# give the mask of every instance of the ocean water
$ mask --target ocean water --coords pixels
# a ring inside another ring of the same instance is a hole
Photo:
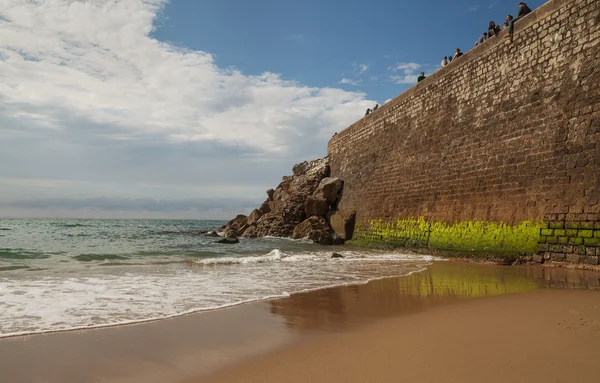
[[[410,274],[424,269],[433,257],[358,250],[344,247],[332,248],[301,241],[277,238],[241,239],[240,244],[226,245],[215,243],[218,239],[199,235],[199,231],[217,229],[224,222],[192,220],[124,220],[0,219],[0,337],[43,332],[97,327],[167,318],[197,311],[208,310],[338,285],[365,283],[373,279]],[[344,259],[331,259],[331,251],[342,253]]]

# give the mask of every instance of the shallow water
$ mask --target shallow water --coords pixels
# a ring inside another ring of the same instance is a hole
[[[244,240],[234,245],[216,244],[217,239],[199,235],[199,231],[217,229],[223,222],[213,221],[131,220],[74,220],[2,219],[0,223],[0,336],[95,327],[144,321],[181,315],[187,313],[224,307],[246,302],[286,296],[295,292],[319,289],[330,286],[357,284],[384,277],[406,275],[423,269],[434,257],[359,251],[342,251],[344,259],[330,259],[332,249],[301,241],[272,238]]]

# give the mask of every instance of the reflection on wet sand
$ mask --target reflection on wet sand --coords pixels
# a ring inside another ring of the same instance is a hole
[[[469,298],[487,297],[515,293],[531,291],[542,288],[577,289],[600,290],[600,273],[588,271],[558,268],[518,267],[504,267],[446,262],[436,262],[425,271],[405,277],[383,279],[363,285],[333,288],[271,301],[271,313],[285,318],[286,325],[290,328],[298,330],[312,330],[333,331],[340,330],[349,325],[364,323],[379,318],[412,313],[427,307],[446,304]]]

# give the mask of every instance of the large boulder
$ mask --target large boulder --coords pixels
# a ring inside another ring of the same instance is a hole
[[[266,192],[268,196],[268,201],[272,201],[274,196],[275,191],[274,189],[270,189]]]
[[[264,213],[259,210],[260,209],[256,209],[251,212],[247,219],[247,225],[251,226],[255,224]]]
[[[241,236],[245,238],[257,238],[258,236],[257,231],[257,227],[255,226],[249,226],[242,234]]]
[[[306,161],[303,162],[295,165],[294,165],[292,170],[294,176],[300,176],[305,174],[308,169],[309,165],[310,164]]]
[[[305,204],[305,212],[308,217],[315,216],[325,216],[329,212],[329,208],[330,204],[324,199],[319,198],[311,196],[307,200]]]
[[[220,228],[220,231],[227,231],[232,229],[238,232],[244,231],[242,229],[246,224],[247,226],[247,221],[248,217],[244,215],[238,215],[238,216]]]
[[[332,245],[336,242],[332,231],[323,217],[318,217],[314,216],[307,219],[295,227],[292,238],[297,239],[305,238],[317,243],[325,245]]]
[[[343,187],[343,181],[338,178],[332,178],[329,177],[322,179],[318,187],[313,195],[318,198],[325,199],[330,205],[334,203],[338,198],[341,191]]]
[[[342,240],[351,240],[353,235],[355,225],[356,215],[355,211],[340,210],[332,213],[329,217],[329,223],[332,229],[335,233],[339,235]]]
[[[269,203],[270,203],[269,201],[265,201],[259,208],[258,210],[259,210],[264,214],[270,213],[271,212],[271,208]]]

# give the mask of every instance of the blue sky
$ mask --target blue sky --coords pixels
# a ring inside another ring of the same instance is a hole
[[[250,211],[266,198],[265,190],[276,186],[296,163],[325,156],[329,138],[362,117],[367,108],[392,98],[414,84],[419,71],[435,71],[444,55],[450,55],[457,46],[467,51],[492,19],[500,23],[507,13],[517,13],[517,1],[436,0],[363,2],[359,1],[191,0],[0,0],[0,216],[86,217],[223,218]],[[542,0],[529,2],[534,9]]]
[[[233,66],[249,74],[258,74],[267,71],[279,73],[285,78],[310,86],[321,87],[333,86],[366,92],[369,98],[382,102],[394,97],[413,84],[396,84],[389,78],[395,74],[389,71],[400,63],[417,63],[423,65],[422,70],[429,72],[436,70],[443,56],[452,54],[456,46],[465,51],[470,49],[479,35],[486,30],[489,21],[502,22],[507,14],[517,15],[518,0],[422,0],[418,1],[386,0],[371,2],[356,0],[333,1],[313,0],[294,1],[284,0],[217,0],[205,1],[179,0],[168,5],[164,12],[164,18],[154,36],[161,40],[170,41],[180,46],[211,52],[220,66]],[[545,0],[528,1],[531,8],[544,4]],[[361,85],[339,84],[345,78]]]

